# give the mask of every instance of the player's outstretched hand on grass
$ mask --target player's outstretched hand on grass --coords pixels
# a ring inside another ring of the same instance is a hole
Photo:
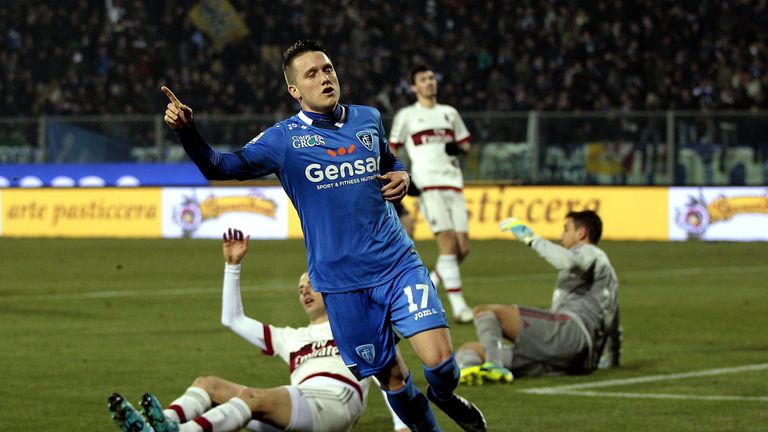
[[[519,219],[514,217],[503,220],[500,224],[499,227],[502,232],[509,231],[513,233],[517,239],[529,246],[533,243],[537,236],[534,232]]]
[[[181,102],[169,88],[163,85],[161,89],[170,101],[167,105],[164,117],[165,122],[173,129],[178,129],[191,125],[193,120],[193,112],[191,108]]]
[[[232,265],[239,264],[248,251],[248,242],[251,236],[245,236],[241,230],[230,228],[223,235],[223,253],[226,263]]]
[[[393,202],[398,202],[402,200],[406,194],[410,181],[410,175],[405,171],[392,171],[382,175],[378,175],[377,179],[385,183],[381,189],[383,197],[388,201]]]

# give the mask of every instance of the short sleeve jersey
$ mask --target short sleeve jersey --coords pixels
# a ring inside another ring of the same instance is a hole
[[[375,287],[385,283],[401,272],[422,265],[413,243],[403,230],[393,206],[383,199],[381,188],[384,184],[375,177],[391,170],[394,158],[389,149],[379,111],[371,107],[350,105],[344,118],[332,128],[318,124],[301,112],[274,125],[248,143],[238,154],[246,162],[248,171],[244,176],[251,179],[275,172],[299,215],[308,257],[308,270],[314,289],[319,292],[341,292]]]
[[[430,108],[424,107],[417,102],[400,110],[395,116],[390,133],[390,144],[394,147],[404,146],[411,161],[411,171],[414,183],[422,190],[430,188],[463,188],[463,178],[458,159],[454,156],[448,155],[445,151],[445,145],[449,142],[465,143],[470,141],[471,136],[459,114],[454,108],[448,105],[438,104]]]
[[[351,386],[357,390],[363,400],[369,385],[369,380],[358,381],[343,362],[333,337],[329,322],[318,324],[313,324],[306,327],[295,328],[264,325],[265,344],[266,344],[265,354],[279,357],[289,365],[291,384],[295,386],[311,378],[320,377],[335,379]]]

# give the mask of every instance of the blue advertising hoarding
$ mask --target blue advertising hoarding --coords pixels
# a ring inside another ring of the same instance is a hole
[[[207,186],[208,182],[193,163],[110,163],[88,164],[14,164],[0,165],[0,187],[97,187],[166,186]]]

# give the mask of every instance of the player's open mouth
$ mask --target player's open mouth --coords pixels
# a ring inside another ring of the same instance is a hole
[[[308,298],[304,300],[304,305],[309,305],[315,301],[311,298]]]
[[[323,89],[322,93],[325,94],[331,94],[335,91],[333,87],[327,87]]]

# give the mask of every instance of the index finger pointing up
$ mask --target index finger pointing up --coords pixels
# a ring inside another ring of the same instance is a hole
[[[167,87],[162,85],[161,89],[163,92],[174,105],[178,107],[182,105],[182,104],[172,91]]]

